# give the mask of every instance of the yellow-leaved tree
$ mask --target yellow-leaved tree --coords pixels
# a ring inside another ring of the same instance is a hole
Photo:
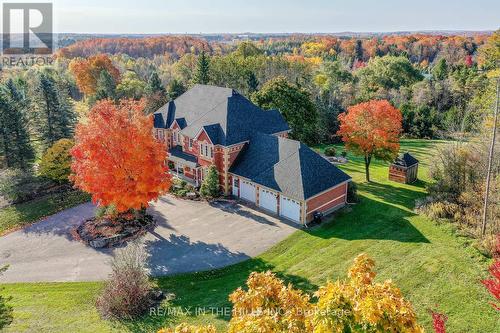
[[[399,289],[389,280],[379,283],[375,283],[374,261],[365,254],[359,254],[348,272],[348,279],[334,282],[328,282],[315,293],[318,303],[312,304],[308,295],[290,285],[286,285],[271,272],[259,273],[254,272],[248,277],[246,290],[240,287],[228,297],[233,304],[232,316],[228,328],[228,333],[287,333],[291,332],[318,333],[366,332],[375,333],[389,332],[420,333],[424,331],[417,321],[415,312],[410,302],[404,299]],[[182,324],[174,329],[162,329],[158,333],[215,333],[214,326],[198,327]]]

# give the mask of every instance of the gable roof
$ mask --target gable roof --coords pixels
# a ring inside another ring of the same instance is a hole
[[[404,167],[410,167],[420,162],[410,154],[407,152],[397,157],[395,161],[393,163],[394,165],[398,165]]]
[[[168,128],[174,120],[182,119],[181,134],[193,138],[203,127],[214,144],[219,144],[227,146],[249,140],[250,136],[257,131],[270,134],[286,131],[290,129],[288,125],[280,113],[276,110],[265,111],[255,105],[239,93],[232,89],[206,85],[196,85],[174,100],[161,107],[154,115],[154,128]]]
[[[328,189],[351,179],[351,177],[329,162],[304,144],[297,141],[266,134],[256,133],[251,137],[250,142],[239,155],[231,167],[229,172],[251,180],[256,183],[281,192],[286,196],[300,200],[305,200]]]

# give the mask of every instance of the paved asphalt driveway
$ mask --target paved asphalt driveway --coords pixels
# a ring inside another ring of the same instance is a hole
[[[141,241],[149,254],[149,267],[153,275],[161,275],[204,270],[221,267],[239,262],[260,254],[296,230],[298,226],[290,222],[286,222],[232,202],[217,203],[209,205],[205,202],[197,202],[180,200],[170,196],[163,196],[151,207],[150,212],[157,218],[158,224],[156,228],[142,237]],[[61,212],[23,229],[0,237],[0,265],[9,264],[9,268],[1,278],[0,282],[84,281],[105,279],[110,272],[110,260],[113,254],[113,249],[96,250],[72,239],[69,231],[82,220],[94,215],[94,206],[88,203]]]

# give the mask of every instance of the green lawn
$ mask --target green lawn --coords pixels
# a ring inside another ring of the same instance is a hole
[[[372,183],[365,184],[362,159],[349,156],[351,162],[342,167],[357,181],[361,202],[350,210],[342,211],[329,223],[308,231],[299,231],[257,258],[220,270],[158,279],[158,283],[165,291],[175,294],[175,298],[163,306],[180,309],[201,307],[209,310],[207,315],[180,314],[180,310],[173,314],[162,316],[148,316],[137,322],[107,322],[100,319],[93,305],[101,283],[72,283],[6,284],[2,293],[13,297],[15,319],[6,332],[34,331],[40,332],[151,332],[164,325],[173,325],[182,321],[194,323],[212,323],[223,329],[229,317],[210,313],[210,308],[228,306],[227,295],[242,284],[251,271],[271,269],[296,286],[311,292],[329,279],[343,278],[353,258],[361,252],[366,252],[376,260],[379,280],[392,278],[416,308],[420,321],[428,331],[432,331],[428,309],[437,305],[438,309],[448,315],[449,332],[494,332],[500,325],[500,316],[487,304],[491,299],[479,281],[486,275],[488,261],[466,243],[465,239],[457,238],[448,225],[437,225],[424,217],[415,214],[412,209],[415,199],[425,195],[425,181],[430,154],[439,142],[418,140],[404,140],[402,149],[409,151],[421,160],[419,175],[422,180],[413,185],[403,185],[387,181],[387,163],[375,161],[371,167]]]
[[[46,216],[51,215],[68,208],[90,200],[90,196],[80,191],[72,191],[66,192],[52,194],[27,202],[10,206],[0,209],[0,235],[4,234],[8,231],[22,227],[33,222],[37,221]]]

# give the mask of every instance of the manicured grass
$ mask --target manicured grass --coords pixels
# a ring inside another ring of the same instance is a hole
[[[372,184],[364,183],[363,163],[361,158],[349,156],[350,162],[342,168],[351,175],[358,184],[361,202],[350,209],[343,210],[328,223],[310,230],[297,232],[259,257],[224,269],[196,274],[187,274],[158,279],[158,283],[165,291],[175,294],[175,298],[162,306],[178,310],[171,315],[149,316],[134,322],[107,322],[99,319],[93,303],[102,283],[7,284],[2,294],[12,295],[15,319],[6,332],[32,331],[41,332],[151,332],[164,325],[172,325],[184,321],[195,323],[213,323],[223,330],[229,317],[211,312],[211,308],[229,306],[228,295],[244,283],[250,271],[271,269],[296,286],[311,292],[326,281],[345,277],[347,269],[355,256],[364,251],[376,260],[379,281],[391,278],[402,290],[404,295],[414,304],[421,322],[428,332],[432,331],[428,309],[436,307],[449,316],[448,324],[449,332],[493,332],[500,324],[500,316],[487,304],[491,299],[479,281],[486,275],[487,260],[471,247],[466,246],[466,240],[457,238],[449,226],[436,224],[413,212],[414,200],[425,195],[425,185],[428,162],[435,147],[441,143],[436,141],[404,140],[402,150],[408,150],[421,160],[419,175],[420,181],[413,185],[404,185],[387,181],[387,163],[374,161],[371,168]],[[193,311],[198,307],[205,308],[209,314],[196,316]],[[192,313],[180,313],[188,307]]]
[[[42,218],[53,214],[68,208],[90,200],[90,196],[89,195],[79,191],[71,191],[69,192],[57,193],[44,196],[40,198],[27,202],[10,206],[0,209],[0,235],[4,234],[11,230],[19,228],[36,221]]]

